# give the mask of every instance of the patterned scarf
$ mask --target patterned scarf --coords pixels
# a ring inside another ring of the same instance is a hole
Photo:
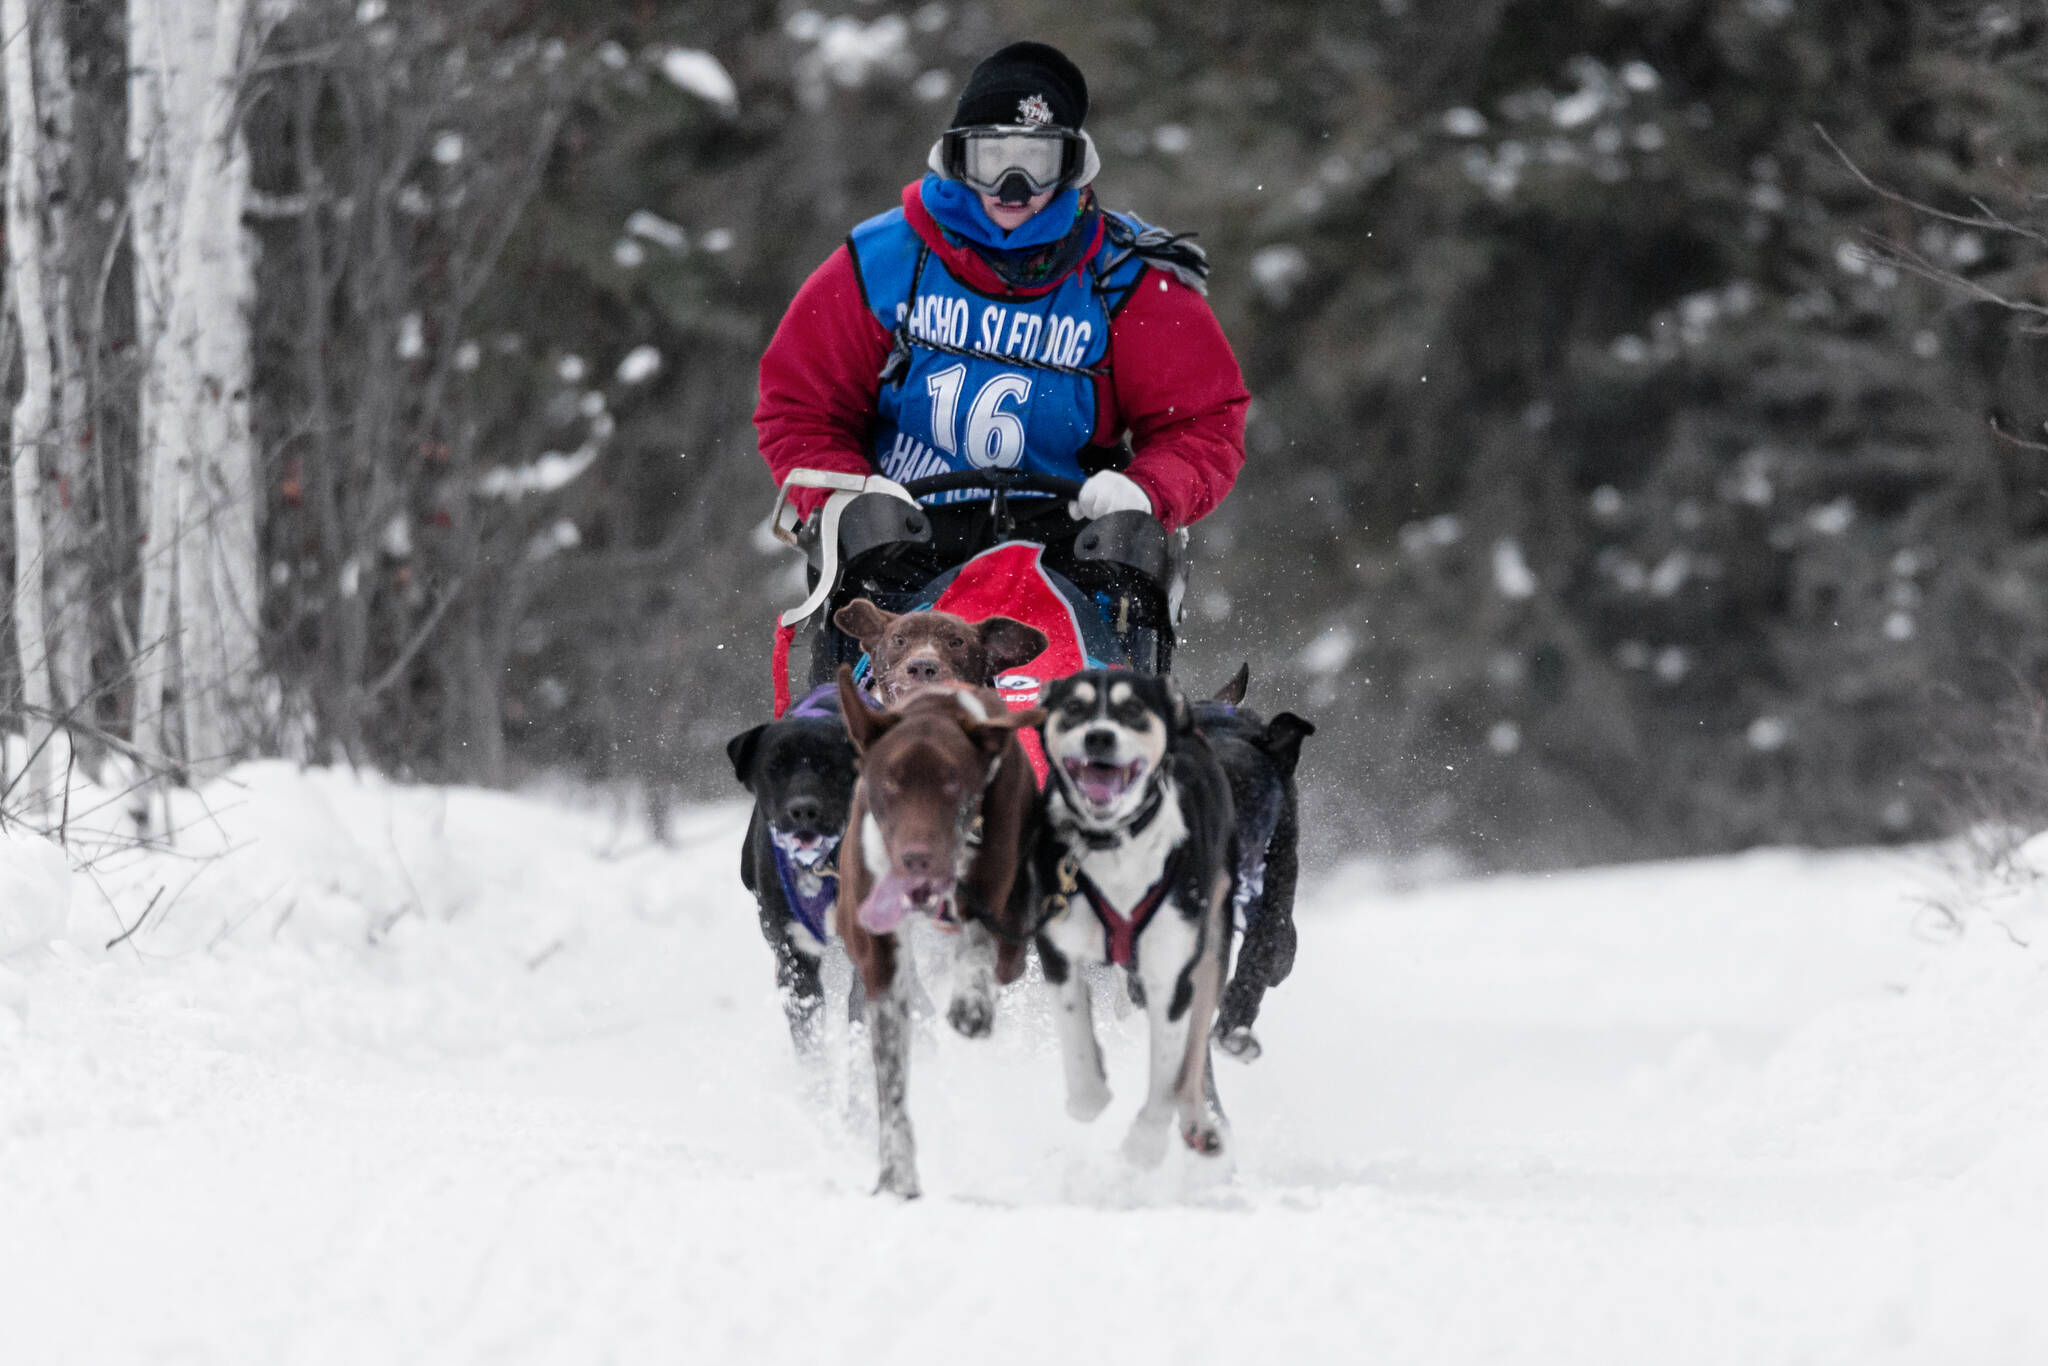
[[[1093,242],[1100,212],[1091,186],[1064,192],[1017,229],[1006,233],[987,217],[977,194],[963,184],[927,173],[920,188],[922,202],[950,239],[971,249],[987,263],[1006,284],[1016,288],[1032,288],[1057,279],[1073,268]]]

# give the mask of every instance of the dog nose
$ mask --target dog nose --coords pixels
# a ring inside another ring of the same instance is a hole
[[[925,683],[937,681],[940,673],[938,661],[928,657],[921,657],[907,661],[903,667],[908,677],[916,682]]]
[[[1114,756],[1117,746],[1117,737],[1113,731],[1105,728],[1096,728],[1086,732],[1083,739],[1084,753],[1092,760],[1108,761]]]
[[[813,798],[796,798],[787,803],[785,809],[785,824],[798,829],[815,829],[820,825],[823,813],[821,803]]]
[[[897,860],[905,874],[915,878],[922,878],[930,875],[934,864],[932,852],[927,846],[913,846],[898,851]]]

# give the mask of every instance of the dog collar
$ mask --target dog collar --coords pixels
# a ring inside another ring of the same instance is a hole
[[[1150,778],[1148,796],[1138,811],[1125,826],[1126,833],[1132,835],[1141,834],[1159,814],[1164,805],[1164,784],[1160,777],[1161,769],[1155,768]]]

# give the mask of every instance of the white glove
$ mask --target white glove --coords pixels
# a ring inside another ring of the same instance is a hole
[[[1123,474],[1115,471],[1103,471],[1090,476],[1083,485],[1076,499],[1069,502],[1069,514],[1079,520],[1090,520],[1118,511],[1139,511],[1150,515],[1154,512],[1151,500],[1143,488]]]

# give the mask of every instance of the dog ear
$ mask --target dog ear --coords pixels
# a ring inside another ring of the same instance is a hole
[[[1011,738],[1017,731],[1034,727],[1041,723],[1046,713],[1039,707],[1015,711],[1007,711],[985,722],[978,721],[966,723],[967,733],[986,757],[992,758],[1001,753]]]
[[[871,708],[854,683],[851,664],[840,664],[836,679],[842,719],[848,736],[857,754],[864,754],[871,743],[895,724],[896,716],[892,713],[880,713]]]
[[[895,615],[885,612],[866,598],[858,598],[838,610],[832,618],[833,624],[843,632],[857,640],[870,653],[896,619]]]
[[[1315,725],[1290,712],[1281,712],[1268,721],[1260,747],[1273,759],[1283,776],[1291,776],[1298,763],[1300,747],[1305,738],[1315,733]]]
[[[1232,706],[1241,705],[1247,692],[1249,681],[1249,668],[1247,663],[1241,663],[1240,668],[1227,683],[1215,693],[1212,700]]]
[[[1025,623],[1003,616],[994,616],[979,622],[976,628],[987,659],[990,678],[1020,666],[1044,652],[1050,642],[1045,633]]]
[[[751,775],[754,757],[760,741],[770,723],[762,723],[732,738],[727,744],[727,754],[734,768],[735,776],[742,785],[752,790]]]

